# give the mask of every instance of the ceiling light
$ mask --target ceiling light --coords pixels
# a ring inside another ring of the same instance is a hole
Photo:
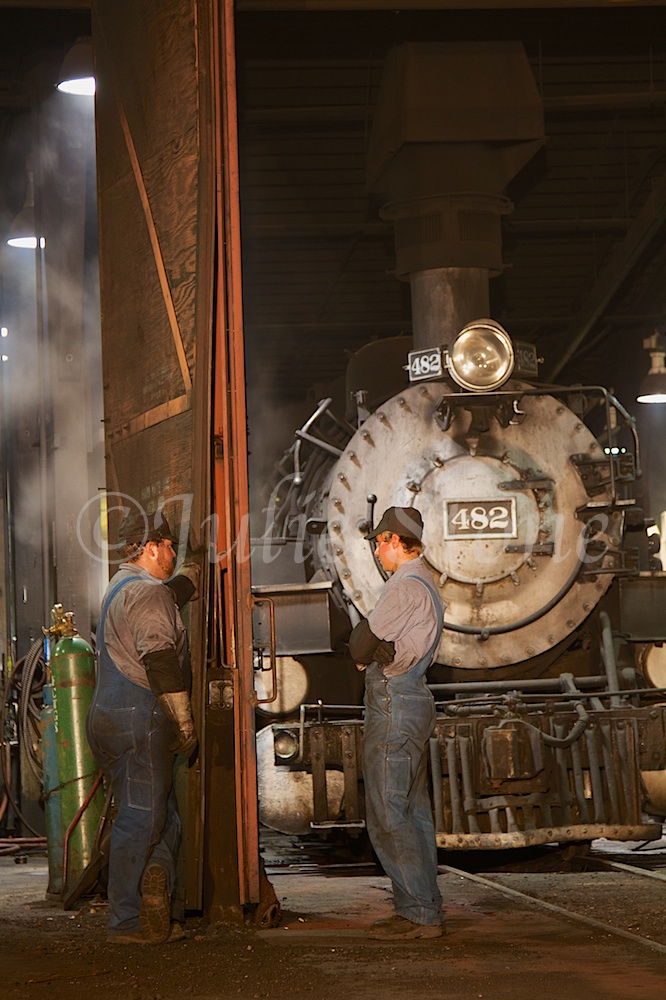
[[[7,244],[13,248],[30,249],[36,249],[39,245],[40,249],[44,249],[46,245],[46,242],[44,237],[37,238],[36,236],[16,236],[8,239]]]
[[[35,249],[39,246],[42,250],[46,244],[45,237],[37,237],[35,219],[34,182],[32,170],[28,168],[26,197],[22,208],[11,224],[6,244],[14,248]]]
[[[645,403],[666,403],[666,369],[664,362],[666,351],[662,336],[656,331],[652,336],[643,340],[643,346],[648,352],[650,356],[650,369],[640,386],[637,401]]]
[[[56,87],[61,92],[74,95],[91,96],[95,95],[95,83],[93,49],[91,38],[79,38],[66,55],[61,68],[60,79]]]

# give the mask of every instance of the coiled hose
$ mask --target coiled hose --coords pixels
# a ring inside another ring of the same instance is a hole
[[[44,655],[44,640],[40,638],[34,642],[28,653],[17,662],[10,676],[6,679],[0,711],[0,774],[4,788],[0,810],[0,821],[9,803],[23,826],[33,834],[34,838],[20,838],[24,843],[24,847],[43,847],[47,840],[26,820],[12,794],[11,755],[10,731],[13,713],[12,706],[17,705],[16,718],[19,744],[24,750],[24,757],[37,781],[42,785],[42,766],[38,748],[40,733],[39,725],[43,698],[42,692],[46,674],[46,667]],[[16,840],[12,838],[8,841],[0,840],[0,853],[15,853]],[[5,850],[10,845],[11,850]]]

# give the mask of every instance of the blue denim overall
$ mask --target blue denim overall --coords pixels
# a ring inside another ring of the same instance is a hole
[[[161,865],[167,873],[168,892],[173,890],[181,830],[173,784],[174,754],[168,749],[175,736],[151,691],[131,682],[116,666],[104,645],[104,627],[109,605],[120,589],[137,577],[122,579],[111,589],[102,609],[97,634],[97,683],[87,720],[87,735],[93,754],[110,783],[117,812],[112,824],[107,895],[110,909],[109,931],[110,935],[140,930],[141,880],[148,861]]]
[[[385,872],[391,878],[396,913],[417,924],[440,924],[442,920],[442,898],[437,885],[437,852],[432,808],[427,781],[427,743],[434,730],[436,715],[433,696],[426,685],[425,674],[433,659],[440,642],[443,625],[442,607],[434,587],[420,577],[413,575],[430,591],[437,614],[437,636],[427,654],[405,674],[387,678],[374,662],[366,671],[364,730],[364,778],[367,828],[374,849]]]

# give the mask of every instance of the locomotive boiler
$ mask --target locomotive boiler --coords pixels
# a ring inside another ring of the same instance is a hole
[[[655,556],[659,537],[651,537],[634,492],[641,459],[633,418],[603,386],[539,386],[536,354],[530,345],[514,343],[500,324],[483,319],[468,323],[450,344],[409,352],[409,338],[391,338],[370,344],[351,359],[341,403],[332,395],[321,401],[280,464],[280,480],[271,498],[267,531],[254,545],[253,585],[258,709],[265,724],[258,734],[260,817],[267,825],[286,832],[363,827],[362,680],[344,646],[351,627],[372,609],[385,580],[366,535],[387,506],[417,506],[424,518],[425,557],[446,607],[443,639],[428,678],[437,702],[437,726],[429,744],[432,797],[438,846],[449,849],[499,849],[596,839],[643,840],[659,837],[666,803],[666,721],[661,650],[666,624],[663,612],[666,578]]]

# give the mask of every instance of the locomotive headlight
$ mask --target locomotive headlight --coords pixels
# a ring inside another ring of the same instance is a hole
[[[299,742],[297,736],[293,733],[287,730],[274,730],[274,747],[275,757],[281,761],[287,761],[296,757],[299,749]]]
[[[467,325],[461,332],[453,344],[447,355],[447,366],[449,373],[458,385],[466,389],[479,392],[490,391],[498,388],[510,378],[515,366],[515,351],[510,337],[500,325],[490,320],[477,320]]]

